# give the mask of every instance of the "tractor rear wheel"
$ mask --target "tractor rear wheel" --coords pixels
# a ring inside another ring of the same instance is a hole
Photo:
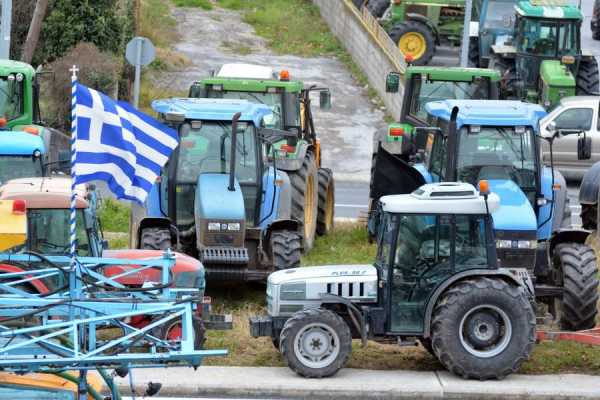
[[[141,249],[159,250],[165,250],[172,247],[170,230],[166,228],[151,227],[142,229],[141,235],[140,246]]]
[[[299,267],[302,252],[301,247],[301,237],[297,232],[286,230],[281,230],[272,232],[270,242],[271,240],[271,246],[273,265],[275,271],[286,269]]]
[[[576,78],[576,95],[596,95],[600,91],[599,82],[599,74],[597,61],[594,57],[587,59],[582,59],[580,62]]]
[[[290,369],[303,377],[312,378],[321,378],[334,375],[346,364],[350,356],[352,348],[352,336],[348,325],[340,316],[331,311],[323,309],[311,309],[298,312],[286,321],[280,336],[280,350]]]
[[[374,17],[379,18],[381,18],[389,7],[390,5],[390,1],[388,0],[369,0],[367,4],[368,9]]]
[[[300,169],[289,174],[290,181],[292,189],[292,204],[291,217],[303,224],[301,231],[303,251],[307,252],[313,248],[316,232],[318,208],[318,173],[314,154],[311,152],[307,152]]]
[[[420,22],[416,21],[408,20],[393,26],[389,32],[389,36],[398,46],[400,50],[405,56],[410,54],[413,58],[412,65],[426,65],[431,59],[435,52],[435,41],[434,34],[428,26]]]
[[[478,37],[470,37],[469,39],[468,56],[468,63],[469,67],[479,67],[479,42]]]
[[[448,290],[438,301],[434,310],[432,326],[432,347],[440,362],[451,372],[461,377],[477,379],[500,379],[516,371],[529,356],[535,342],[535,331],[536,321],[533,309],[523,288],[508,283],[502,280],[482,277],[460,282]]]
[[[318,171],[318,179],[319,183],[318,198],[319,196],[318,205],[317,230],[317,235],[324,235],[328,234],[333,230],[334,224],[335,191],[335,189],[333,174],[331,170],[327,168],[320,168]]]
[[[493,56],[488,67],[497,71],[500,73],[500,99],[517,99],[518,95],[515,90],[515,84],[517,81],[516,67],[515,66],[514,60],[503,59],[497,56]]]
[[[560,304],[560,315],[554,315],[559,321],[561,329],[574,331],[594,328],[598,309],[598,269],[594,250],[586,245],[578,243],[561,243],[554,249],[553,260],[554,265],[559,267],[562,272],[563,288],[562,302]]]

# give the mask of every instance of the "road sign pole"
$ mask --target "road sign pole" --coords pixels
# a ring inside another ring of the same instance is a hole
[[[12,0],[2,0],[2,13],[0,23],[0,59],[10,59],[10,37],[11,33],[12,13]]]
[[[136,38],[137,43],[136,44],[136,55],[135,70],[134,93],[134,107],[137,108],[139,107],[140,81],[141,79],[141,60],[143,44],[143,40]]]
[[[469,40],[470,34],[469,36],[471,18],[472,14],[472,0],[466,0],[465,9],[464,25],[463,30],[461,49],[460,58],[460,67],[467,67],[468,65]]]

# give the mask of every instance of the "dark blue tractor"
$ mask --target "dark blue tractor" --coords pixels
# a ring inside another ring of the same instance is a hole
[[[538,128],[539,121],[546,113],[541,106],[515,101],[471,100],[447,100],[427,103],[426,107],[430,128],[418,128],[410,146],[406,146],[414,162],[409,163],[384,151],[377,160],[378,166],[371,197],[377,199],[384,195],[398,193],[409,193],[425,183],[444,181],[460,181],[476,184],[482,180],[487,180],[491,191],[500,196],[500,208],[492,214],[496,241],[487,245],[495,246],[500,265],[507,268],[526,267],[534,278],[535,295],[539,303],[547,305],[548,312],[564,329],[575,330],[588,329],[595,326],[598,297],[598,270],[594,250],[585,244],[590,232],[571,228],[566,181],[557,169],[542,165],[540,154],[540,141],[578,132],[557,131],[549,138],[540,138]],[[590,145],[590,138],[580,137],[579,142],[580,158],[585,158]],[[370,220],[371,231],[377,229],[377,213]]]
[[[515,11],[514,6],[517,0],[475,0],[473,3],[474,7],[473,18],[469,27],[469,66],[474,67],[488,68],[491,55],[492,45],[503,44],[508,38],[513,36],[515,17]]]
[[[135,205],[132,210],[131,232],[132,248],[160,249],[173,248],[197,258],[204,264],[209,280],[263,280],[271,271],[299,266],[302,249],[300,232],[302,223],[291,218],[291,196],[290,181],[286,173],[277,169],[278,152],[274,150],[272,144],[288,137],[289,132],[265,128],[263,119],[272,113],[268,106],[241,100],[203,99],[171,99],[154,101],[152,106],[162,119],[177,129],[180,136],[180,144],[168,161],[159,180],[154,186],[144,207]]]

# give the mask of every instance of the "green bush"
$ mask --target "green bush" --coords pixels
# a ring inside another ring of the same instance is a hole
[[[106,232],[129,232],[130,207],[128,205],[109,198],[102,201],[102,203],[98,211],[98,216],[102,226],[102,229]]]
[[[214,8],[213,7],[209,0],[173,0],[174,4],[178,7],[199,7],[206,10],[211,10]]]

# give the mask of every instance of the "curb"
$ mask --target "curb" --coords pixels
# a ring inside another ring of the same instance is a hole
[[[382,371],[343,369],[335,377],[320,379],[307,379],[299,377],[286,367],[214,367],[206,366],[195,371],[191,368],[133,370],[134,388],[138,394],[144,393],[146,384],[150,381],[163,383],[163,387],[158,396],[162,397],[177,396],[185,397],[196,396],[295,399],[308,399],[312,400],[331,399],[356,400],[363,399],[458,399],[557,400],[587,400],[600,398],[600,377],[583,375],[512,375],[501,381],[475,381],[462,379],[443,371],[434,372],[416,371]],[[116,380],[124,397],[130,394],[128,378]]]

